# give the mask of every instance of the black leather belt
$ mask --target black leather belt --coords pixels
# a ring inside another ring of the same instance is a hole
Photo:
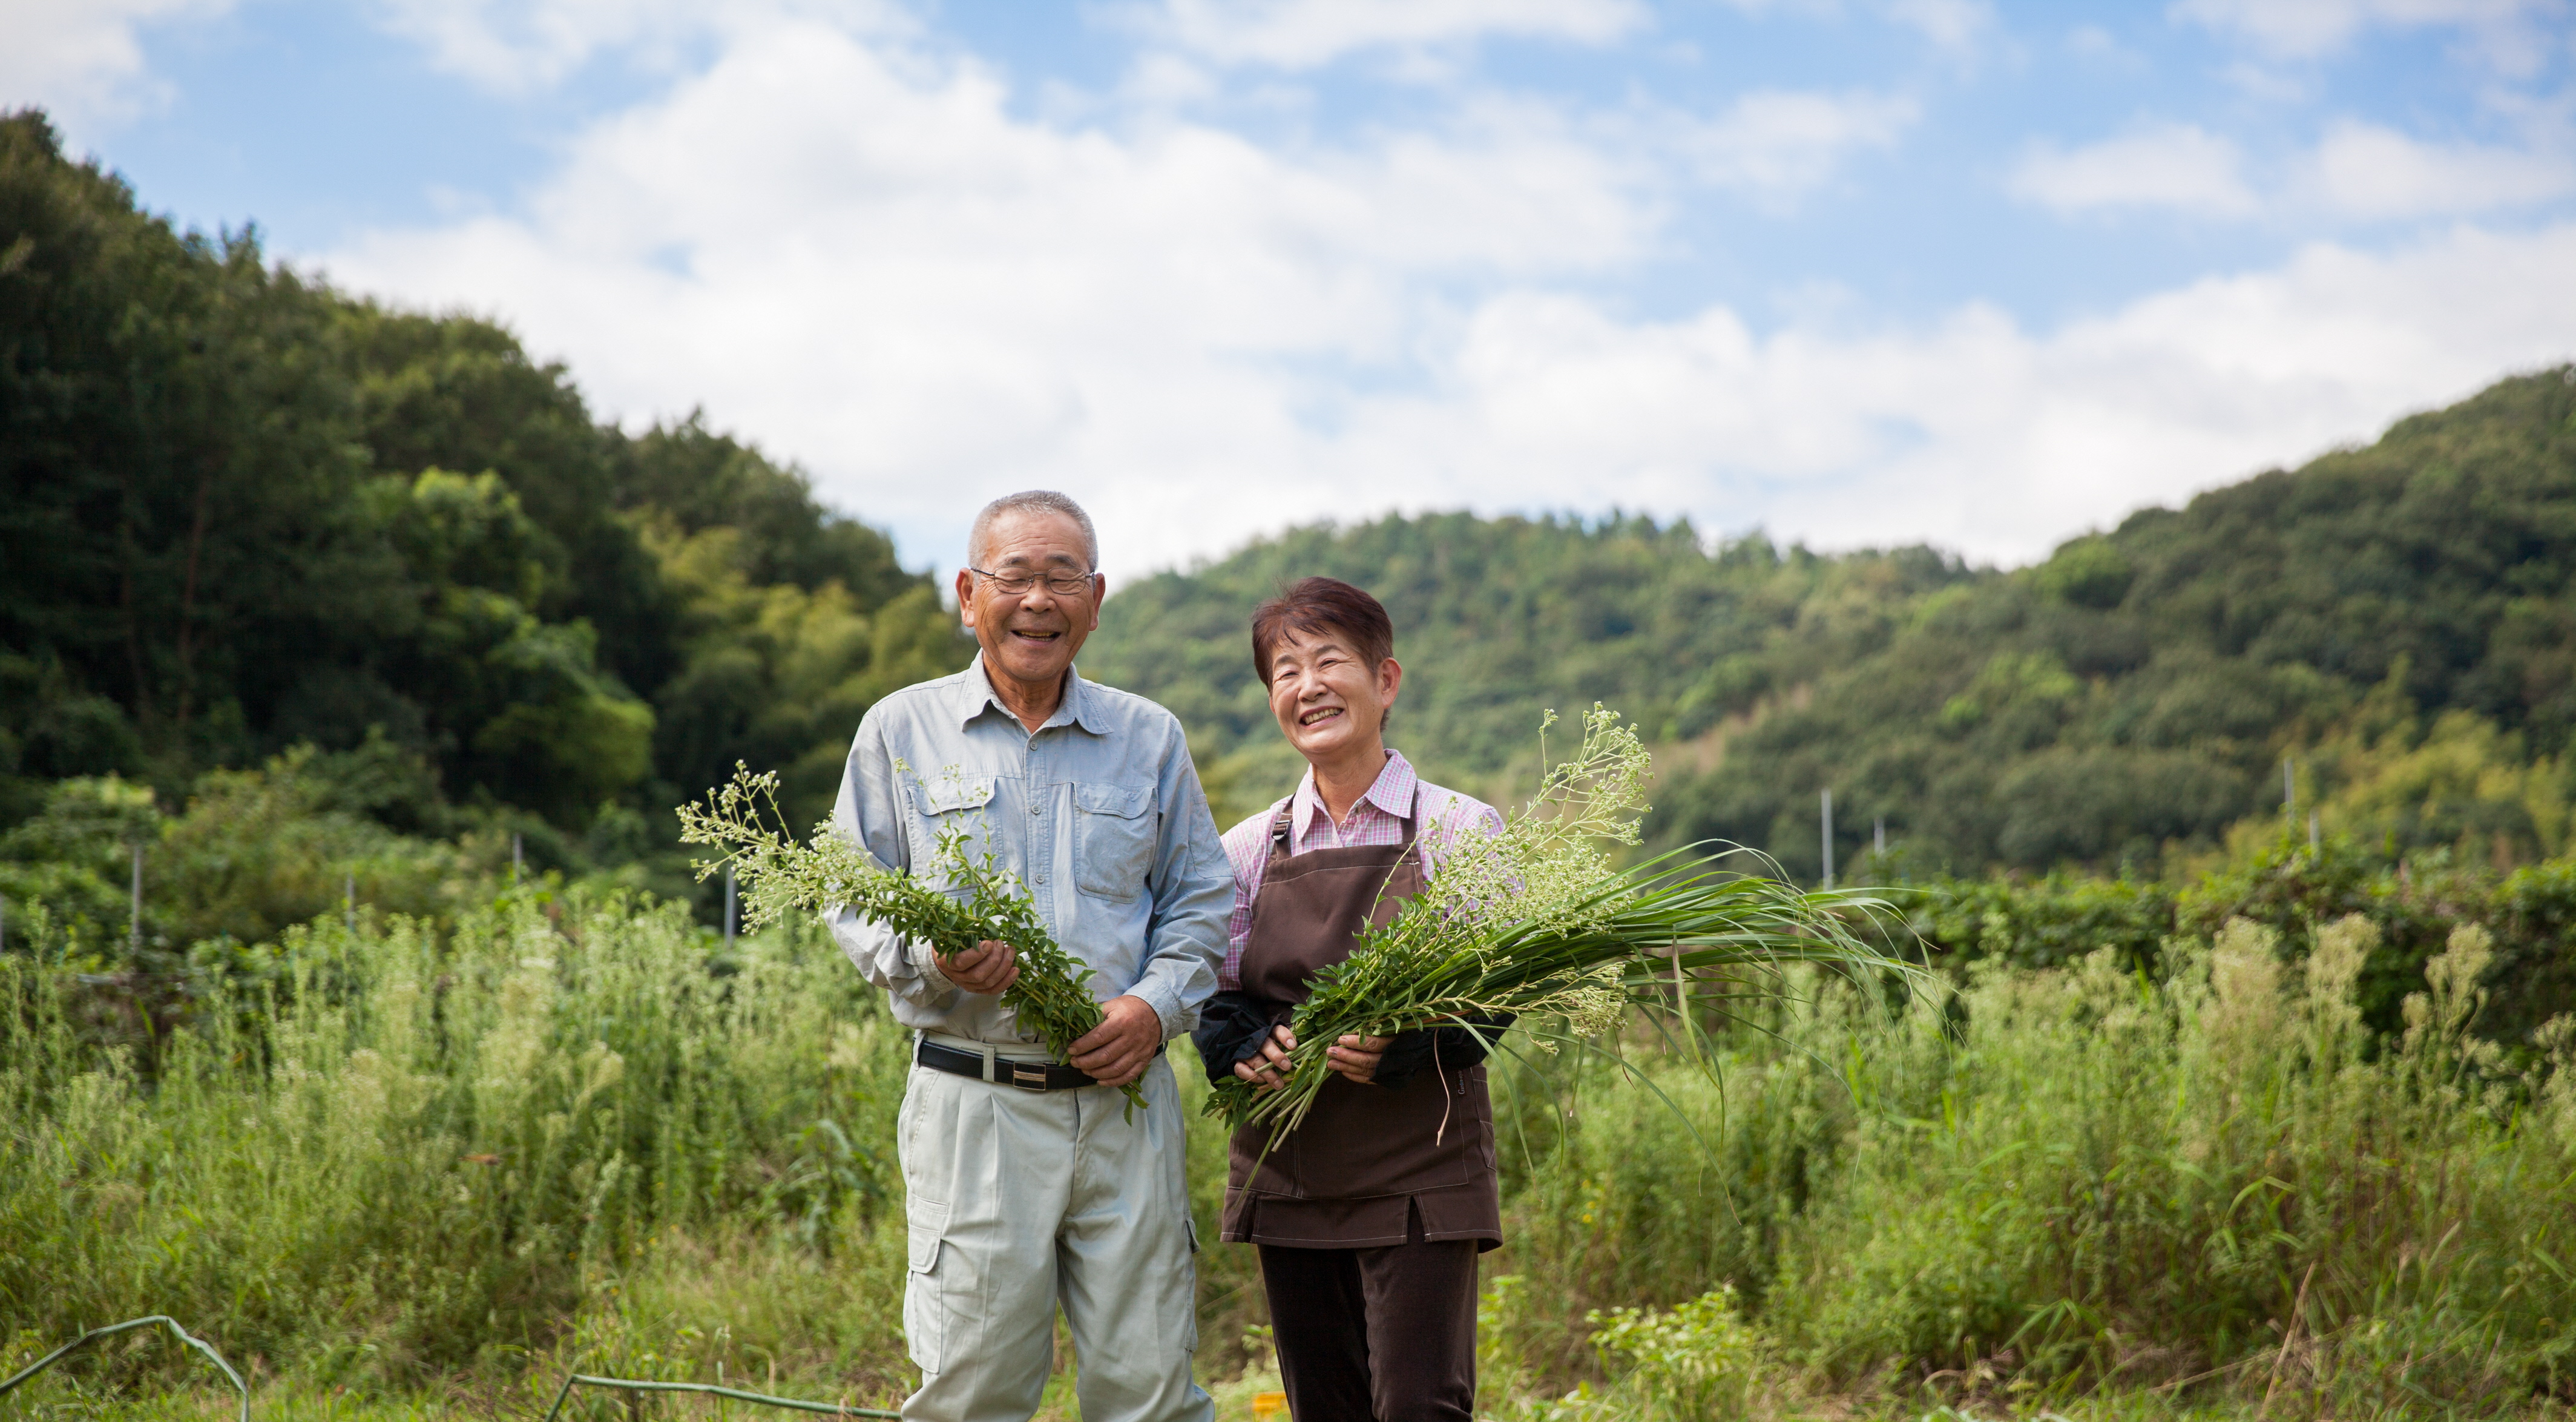
[[[915,1063],[940,1071],[1013,1086],[1032,1091],[1050,1091],[1081,1088],[1101,1085],[1097,1080],[1071,1065],[1014,1060],[997,1055],[992,1059],[993,1077],[985,1077],[985,1057],[980,1053],[950,1047],[924,1039],[917,1040]],[[1155,1055],[1161,1055],[1166,1046],[1158,1044]]]
[[[1100,1084],[1087,1074],[1069,1065],[1008,1059],[997,1055],[992,1059],[993,1081],[1033,1091],[1051,1091],[1095,1086]],[[953,1048],[924,1039],[918,1042],[915,1061],[921,1066],[982,1080],[986,1078],[985,1058],[979,1053]]]

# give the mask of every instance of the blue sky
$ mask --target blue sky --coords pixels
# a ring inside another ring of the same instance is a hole
[[[1207,555],[1289,522],[1435,507],[1649,511],[1832,546],[1924,540],[2010,562],[2131,511],[2375,433],[2394,417],[2576,353],[2576,21],[2564,0],[2193,0],[2170,5],[1997,5],[1978,0],[1261,0],[1036,5],[998,1],[768,0],[716,8],[658,0],[123,0],[17,4],[0,102],[48,104],[78,147],[128,175],[150,206],[207,229],[257,221],[274,253],[390,301],[493,313],[573,370],[602,413],[635,423],[692,409],[809,470],[832,502],[895,529],[909,562],[946,562],[976,501],[1011,488],[1052,483],[1094,504],[1122,573]]]

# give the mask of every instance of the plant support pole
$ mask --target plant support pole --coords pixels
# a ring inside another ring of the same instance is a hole
[[[1834,888],[1835,878],[1832,795],[1828,787],[1821,792],[1821,815],[1822,887],[1828,890]]]
[[[141,917],[144,850],[138,839],[132,846],[130,900],[130,947],[138,955],[142,945]]]
[[[246,1384],[228,1362],[208,1344],[192,1335],[169,1316],[154,1315],[85,1331],[0,1383],[0,1395],[5,1395],[64,1356],[98,1340],[156,1324],[164,1326],[182,1343],[202,1354],[219,1368],[241,1396],[239,1422],[250,1422],[250,1400]]]
[[[772,1406],[845,1417],[901,1419],[898,1412],[784,1398],[711,1384],[624,1379],[574,1373],[567,1377],[554,1402],[545,1415],[544,1422],[554,1422],[575,1384],[642,1392],[693,1392]]]
[[[2282,764],[2285,822],[2295,825],[2295,791],[2294,762],[2286,757]]]

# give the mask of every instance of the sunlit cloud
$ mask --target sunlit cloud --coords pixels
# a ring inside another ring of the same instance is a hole
[[[1637,0],[1354,0],[1164,0],[1162,4],[1124,11],[1131,25],[1146,36],[1220,63],[1260,63],[1287,69],[1311,68],[1365,50],[1447,45],[1503,37],[1602,45],[1648,26],[1652,14]]]
[[[76,132],[126,118],[169,99],[170,89],[147,66],[139,33],[150,25],[214,18],[230,8],[232,0],[88,0],[84,3],[62,3],[58,0],[0,0],[0,94],[10,106],[32,104],[47,108],[59,123]]]
[[[1744,95],[1715,117],[1704,121],[1675,121],[1665,127],[1665,138],[1691,174],[1718,187],[1739,191],[1776,210],[1830,180],[1842,160],[1852,152],[1891,147],[1917,116],[1918,106],[1910,98],[1894,95],[1817,93],[1765,90]]]
[[[2108,208],[2156,207],[2209,217],[2237,217],[2253,214],[2260,204],[2244,176],[2242,155],[2233,141],[2190,124],[2159,124],[2068,151],[2042,145],[2026,155],[2011,175],[2010,188],[2017,196],[2066,213]]]
[[[2464,215],[2542,203],[2576,193],[2576,158],[2483,145],[2427,143],[2384,127],[2353,121],[2335,124],[2320,143],[2312,161],[2310,184],[2317,199],[2338,211],[2365,219]]]
[[[2543,43],[2552,22],[2564,23],[2567,11],[2563,0],[2176,0],[2170,11],[2175,17],[2249,40],[2277,54],[2307,58],[2340,48],[2370,29],[2450,28],[2526,48]],[[2493,57],[2513,65],[2509,47],[2490,46]]]
[[[1220,550],[1288,522],[1405,509],[1642,509],[1835,546],[1924,539],[1993,559],[2031,558],[2073,531],[2348,439],[2576,346],[2576,227],[2499,234],[2463,227],[2391,253],[2320,243],[2285,261],[2123,302],[2093,319],[2036,327],[1978,301],[1907,321],[1848,311],[1767,324],[1728,302],[1644,317],[1586,290],[1661,251],[1674,181],[1732,182],[1751,193],[1800,190],[1855,147],[1900,142],[1912,111],[1899,99],[1757,94],[1718,107],[1700,137],[1727,160],[1688,178],[1618,125],[1527,98],[1468,94],[1440,116],[1334,143],[1266,146],[1177,110],[1076,120],[1029,115],[1003,76],[975,61],[811,19],[729,35],[705,69],[576,137],[562,170],[520,210],[371,235],[326,258],[339,280],[406,301],[503,313],[543,355],[567,357],[605,411],[635,420],[694,408],[812,469],[827,497],[898,530],[910,557],[948,558],[981,499],[1030,484],[1074,490],[1104,519],[1107,564],[1122,575]],[[2218,139],[2150,193],[2228,209],[2249,186]],[[2031,182],[2069,205],[2137,199],[2070,166]]]

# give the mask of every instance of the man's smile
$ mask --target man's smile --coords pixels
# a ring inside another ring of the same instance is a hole
[[[1303,713],[1299,719],[1300,726],[1314,726],[1344,714],[1343,708],[1335,707],[1319,707]]]

